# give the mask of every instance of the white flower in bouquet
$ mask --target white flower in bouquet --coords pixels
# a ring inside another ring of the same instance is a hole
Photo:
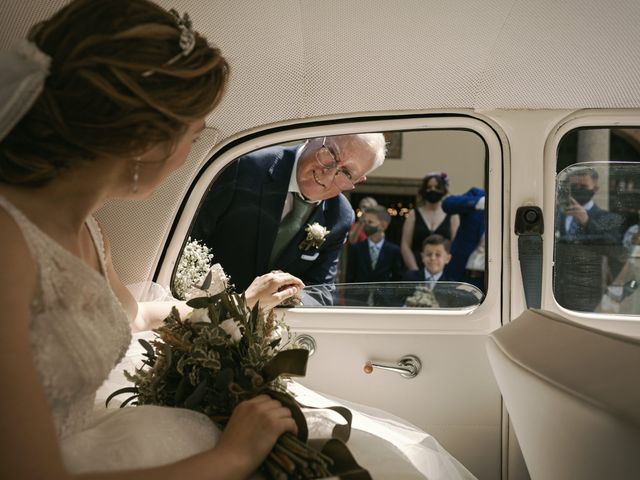
[[[233,343],[238,343],[242,338],[242,332],[238,323],[230,318],[225,320],[220,323],[220,327],[230,336]]]
[[[176,297],[184,300],[191,289],[200,285],[210,270],[213,256],[210,249],[198,240],[192,240],[189,238],[186,244],[179,262],[174,280],[173,287]]]

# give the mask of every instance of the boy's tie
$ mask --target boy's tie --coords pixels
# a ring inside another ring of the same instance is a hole
[[[371,244],[369,248],[371,260],[371,266],[372,270],[375,269],[379,254],[379,250],[378,249],[375,245]]]

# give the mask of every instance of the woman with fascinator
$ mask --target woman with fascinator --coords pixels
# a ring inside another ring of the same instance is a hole
[[[147,198],[171,172],[181,167],[209,112],[220,102],[228,77],[228,64],[219,51],[192,29],[188,17],[167,11],[146,0],[73,0],[49,19],[32,28],[25,43],[0,54],[0,262],[3,271],[0,277],[0,375],[6,388],[0,398],[0,478],[25,479],[107,478],[111,479],[246,478],[254,472],[284,431],[297,431],[291,412],[277,401],[263,395],[239,404],[222,434],[205,415],[190,410],[150,406],[94,411],[95,392],[130,345],[131,329],[148,330],[158,325],[168,312],[137,304],[119,279],[111,263],[109,245],[92,213],[110,198]],[[296,278],[281,272],[257,278],[246,292],[248,303],[271,307],[296,293],[304,285]]]
[[[418,192],[419,199],[417,207],[410,211],[404,221],[401,239],[401,251],[403,259],[408,270],[417,270],[422,268],[421,253],[423,240],[433,234],[438,234],[450,241],[454,238],[459,225],[459,215],[447,215],[442,208],[442,200],[448,194],[449,182],[447,174],[443,172],[431,172],[424,177]]]

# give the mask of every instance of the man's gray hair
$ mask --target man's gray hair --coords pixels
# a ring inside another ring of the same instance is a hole
[[[375,153],[374,163],[370,169],[365,173],[367,174],[374,170],[382,165],[385,159],[387,151],[386,143],[386,139],[382,133],[361,133],[363,134],[356,134],[367,143],[372,149]]]

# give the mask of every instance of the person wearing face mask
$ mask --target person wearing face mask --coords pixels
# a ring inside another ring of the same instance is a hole
[[[451,241],[455,237],[459,224],[459,215],[449,215],[442,210],[442,200],[448,193],[449,182],[447,174],[443,172],[431,172],[424,177],[418,193],[420,198],[417,208],[411,210],[404,221],[401,239],[401,250],[404,263],[408,270],[418,270],[421,264],[421,256],[422,244],[425,238],[432,234],[438,234]]]
[[[556,241],[554,277],[554,290],[557,302],[564,307],[575,311],[594,312],[605,290],[609,279],[616,275],[620,267],[618,254],[622,247],[622,226],[623,220],[620,216],[599,207],[593,197],[598,191],[598,173],[595,168],[572,167],[567,177],[569,195],[560,206],[556,221]]]
[[[348,283],[388,282],[402,280],[404,269],[399,246],[385,239],[385,232],[391,221],[391,217],[384,206],[376,205],[365,210],[363,215],[364,219],[363,231],[367,234],[367,239],[352,245],[349,252],[346,279]],[[376,297],[373,292],[369,294],[363,290],[362,301],[368,305],[389,305],[384,299]]]
[[[359,210],[356,221],[352,225],[348,237],[348,245],[352,245],[367,239],[366,235],[363,228],[365,224],[364,219],[364,212],[367,208],[372,207],[378,204],[375,198],[369,196],[365,196],[359,201],[358,208]]]

